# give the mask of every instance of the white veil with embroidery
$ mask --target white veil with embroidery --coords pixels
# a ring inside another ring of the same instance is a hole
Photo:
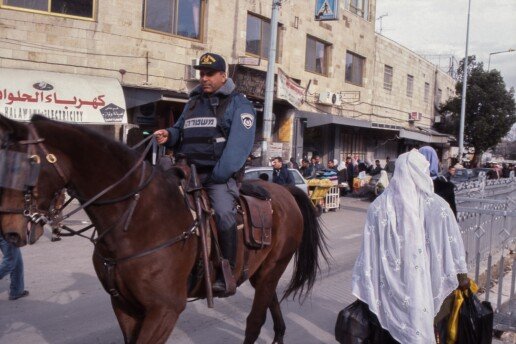
[[[444,300],[458,285],[457,274],[467,272],[464,248],[458,225],[448,204],[433,191],[433,183],[429,173],[429,163],[421,153],[414,149],[407,153],[400,155],[396,162],[394,175],[388,187],[369,207],[364,232],[362,249],[356,261],[353,272],[352,290],[356,297],[368,304],[370,310],[377,315],[381,325],[400,343],[435,343],[433,320]]]

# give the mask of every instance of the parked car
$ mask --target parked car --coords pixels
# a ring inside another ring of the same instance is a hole
[[[272,167],[252,167],[245,170],[244,175],[244,180],[255,179],[259,179],[260,175],[263,173],[267,174],[269,182],[272,182]],[[306,180],[302,176],[300,172],[296,169],[289,169],[293,176],[295,181],[295,186],[299,188],[308,194],[308,185]]]
[[[489,179],[489,173],[492,173],[493,169],[487,168],[474,168],[472,169],[457,169],[456,172],[455,176],[451,177],[450,181],[456,184],[468,181],[473,181],[478,179],[480,173],[482,172],[486,173],[486,174]]]
[[[479,175],[475,176],[473,170],[464,168],[465,169],[457,169],[455,175],[450,178],[450,181],[455,184],[465,182],[473,179]]]
[[[498,179],[498,176],[495,170],[491,168],[473,168],[473,173],[475,177],[475,179],[478,179],[479,174],[482,172],[484,172],[486,174],[486,178],[489,179]]]

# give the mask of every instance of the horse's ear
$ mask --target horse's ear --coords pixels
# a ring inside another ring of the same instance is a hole
[[[0,114],[0,139],[4,139],[6,136],[10,136],[11,139],[15,139],[19,140],[26,139],[27,133],[27,128],[26,124],[12,120]]]

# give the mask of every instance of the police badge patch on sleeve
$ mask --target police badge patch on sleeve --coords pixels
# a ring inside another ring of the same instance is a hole
[[[243,113],[242,115],[241,113],[241,120],[243,125],[246,129],[250,129],[253,125],[254,120],[254,116],[251,114],[247,113]]]

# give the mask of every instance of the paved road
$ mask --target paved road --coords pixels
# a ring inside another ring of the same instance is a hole
[[[87,240],[79,238],[65,238],[59,242],[52,243],[46,238],[41,238],[37,244],[22,249],[25,266],[26,287],[30,292],[30,296],[15,302],[7,301],[8,279],[0,280],[0,343],[64,343],[68,344],[93,343],[122,343],[122,337],[108,298],[95,275],[91,261],[92,246]],[[301,305],[294,301],[282,302],[282,308],[287,326],[286,343],[334,343],[333,328],[338,311],[353,300],[350,291],[351,270],[358,252],[367,203],[356,199],[344,198],[340,210],[323,214],[323,219],[334,260],[330,268],[324,270],[321,280],[317,282],[310,298]],[[204,301],[189,302],[169,340],[170,343],[241,343],[244,337],[245,319],[252,303],[253,288],[246,282],[231,299],[215,299],[215,309],[208,309]],[[273,338],[272,322],[269,316],[257,343],[271,343]],[[290,266],[280,283],[280,289],[286,285],[291,275]],[[76,224],[85,218],[80,216],[75,218]]]

